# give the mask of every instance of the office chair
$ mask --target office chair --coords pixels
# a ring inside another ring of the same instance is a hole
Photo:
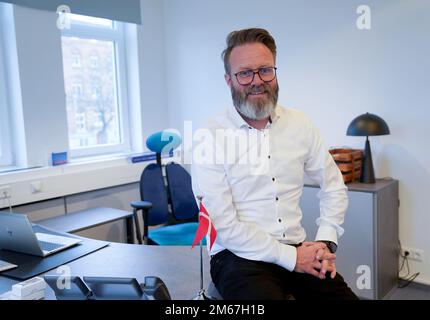
[[[136,224],[136,229],[138,228],[137,215],[137,211],[142,211],[144,229],[143,232],[143,243],[156,245],[191,245],[193,241],[198,224],[197,220],[199,211],[192,191],[191,182],[191,178],[187,171],[181,166],[175,163],[170,163],[163,167],[161,163],[161,157],[162,153],[170,153],[181,144],[180,138],[176,134],[166,131],[162,131],[151,135],[147,140],[147,147],[152,151],[156,153],[156,162],[147,166],[142,173],[140,180],[140,189],[141,201],[136,201],[131,203],[134,213]],[[140,239],[140,233],[138,230],[137,234],[139,243],[142,243]],[[149,229],[149,226],[155,226],[162,225],[160,227]],[[166,179],[166,184],[163,174],[164,168]]]

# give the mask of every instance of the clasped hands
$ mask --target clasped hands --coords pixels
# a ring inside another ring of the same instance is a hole
[[[319,242],[303,242],[301,246],[297,247],[297,256],[296,265],[294,269],[295,272],[303,273],[307,273],[312,275],[321,279],[326,279],[326,272],[330,272],[330,276],[333,280],[336,274],[336,268],[335,263],[336,255],[330,252],[328,248],[325,243]]]

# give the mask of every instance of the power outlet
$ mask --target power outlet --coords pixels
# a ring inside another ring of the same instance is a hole
[[[403,250],[402,255],[404,256],[406,251],[407,252],[410,254],[407,257],[408,259],[417,261],[422,262],[424,259],[424,252],[422,249],[412,248],[408,248],[404,247]]]
[[[11,198],[11,187],[6,185],[7,186],[3,185],[5,186],[0,186],[0,200],[2,199],[6,199]]]

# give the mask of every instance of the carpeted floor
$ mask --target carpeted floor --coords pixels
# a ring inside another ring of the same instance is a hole
[[[399,288],[395,289],[393,293],[388,297],[388,300],[430,300],[430,286],[428,286],[416,283],[411,283],[411,284],[404,288]]]

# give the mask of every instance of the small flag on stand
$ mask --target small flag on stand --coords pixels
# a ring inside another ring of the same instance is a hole
[[[210,246],[209,248],[211,249],[215,240],[217,233],[214,227],[207,211],[202,202],[200,202],[199,223],[195,236],[192,246],[192,249],[198,243],[208,234],[209,234]]]
[[[209,234],[210,242],[210,249],[211,249],[217,235],[216,231],[213,226],[211,220],[207,211],[203,205],[202,201],[203,197],[201,196],[196,196],[199,201],[199,223],[192,246],[192,249],[198,242],[200,249],[200,289],[197,295],[192,300],[212,300],[212,298],[206,295],[204,290],[203,267],[203,249],[202,240],[205,236],[205,235]]]

